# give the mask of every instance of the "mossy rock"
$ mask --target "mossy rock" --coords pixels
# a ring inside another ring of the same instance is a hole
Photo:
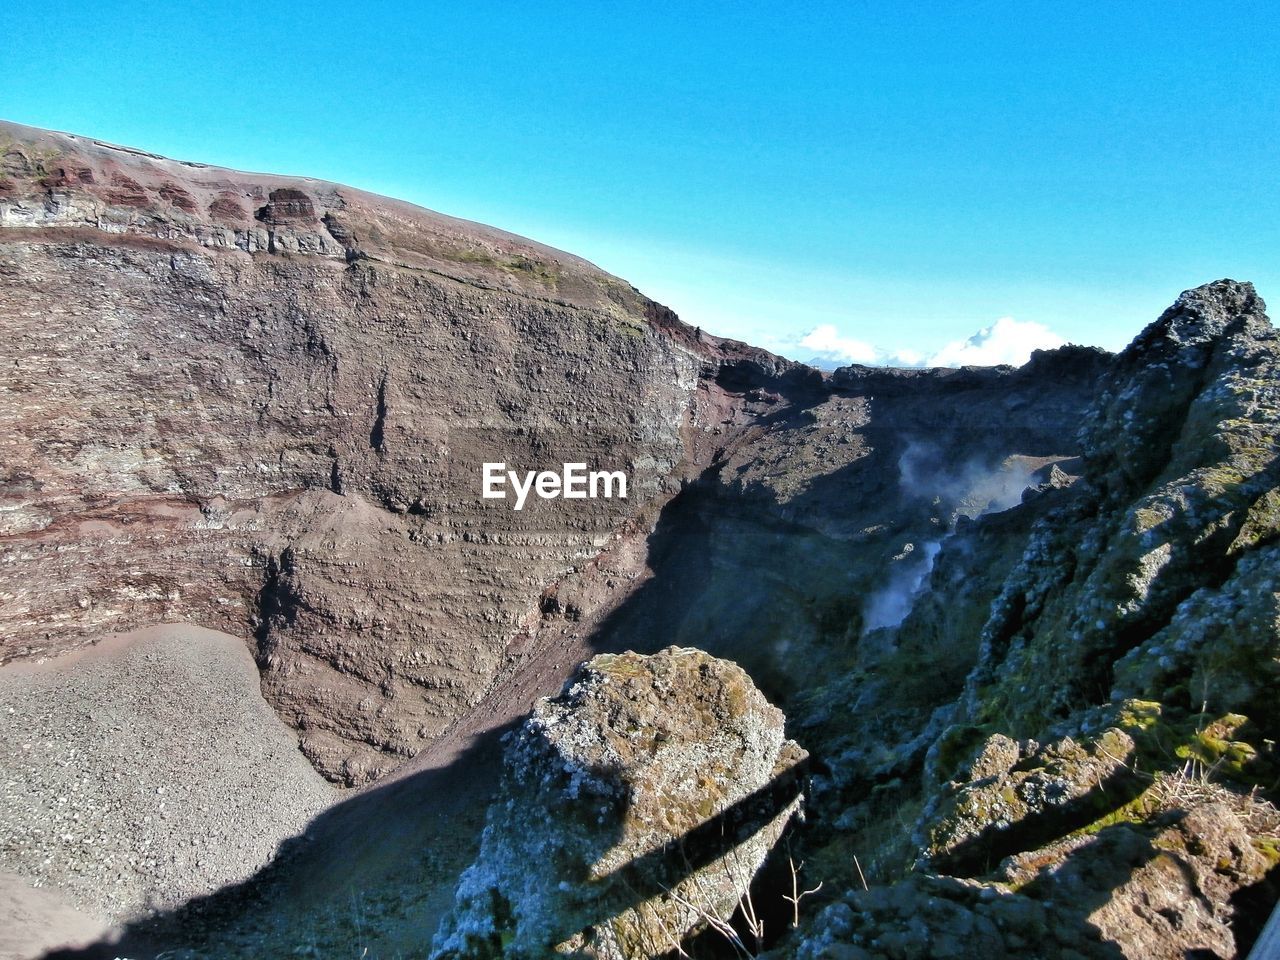
[[[502,786],[490,811],[478,859],[462,876],[455,907],[438,938],[439,956],[487,960],[496,940],[507,958],[539,958],[578,950],[605,960],[629,960],[668,952],[707,915],[729,916],[799,804],[804,751],[784,737],[782,712],[769,704],[740,667],[695,649],[672,647],[650,657],[632,653],[601,655],[581,667],[562,695],[541,700],[506,745]]]

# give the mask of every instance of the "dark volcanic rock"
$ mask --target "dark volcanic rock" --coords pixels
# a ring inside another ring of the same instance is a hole
[[[256,212],[256,219],[271,224],[307,223],[317,219],[315,207],[310,197],[302,191],[290,188],[281,188],[270,192],[269,202]]]
[[[8,126],[6,159],[15,190],[0,206],[0,311],[8,334],[4,527],[17,559],[5,569],[4,659],[54,654],[108,631],[157,621],[190,620],[249,637],[264,671],[264,690],[326,775],[352,784],[382,774],[443,733],[499,679],[528,664],[553,687],[596,638],[649,650],[668,640],[711,645],[777,675],[776,692],[793,683],[788,652],[827,641],[835,609],[881,577],[881,565],[946,521],[926,494],[900,488],[898,463],[914,438],[937,436],[938,451],[998,465],[1012,454],[1049,456],[1086,404],[1091,367],[1061,366],[1034,383],[1004,370],[956,397],[946,371],[918,376],[913,394],[894,397],[828,383],[818,371],[684,326],[673,314],[578,258],[500,232],[336,186],[187,165],[78,138]],[[483,461],[536,470],[573,461],[630,472],[627,501],[536,501],[520,513],[478,496]],[[56,165],[94,173],[51,198],[37,180]],[[808,603],[778,602],[802,576],[813,580]],[[723,571],[724,579],[688,576],[679,563]],[[804,531],[777,551],[779,530]]]
[[[1226,280],[1189,291],[1118,358],[1077,346],[1038,354],[1021,369],[819,371],[689,327],[625,283],[572,256],[502,232],[323,182],[224,171],[6,124],[0,132],[0,536],[0,661],[53,657],[135,625],[186,620],[237,634],[255,654],[264,694],[326,777],[355,785],[411,764],[386,794],[363,792],[355,810],[396,810],[374,857],[349,863],[312,846],[301,871],[334,879],[345,899],[355,871],[397,918],[378,932],[386,955],[417,948],[457,875],[397,860],[402,829],[456,868],[477,838],[444,836],[479,811],[496,774],[479,744],[598,652],[695,645],[740,662],[767,696],[785,706],[817,760],[808,824],[795,839],[827,898],[777,950],[804,956],[1178,956],[1240,953],[1275,893],[1266,883],[1280,840],[1268,793],[1278,779],[1280,656],[1280,397],[1277,338],[1252,287]],[[581,821],[578,833],[527,829],[517,808],[495,808],[493,837],[462,891],[450,949],[506,933],[534,951],[554,942],[634,953],[652,932],[638,915],[602,930],[588,886],[549,887],[503,851],[561,849],[565,866],[589,871],[612,855],[596,827],[608,825],[641,857],[718,819],[760,775],[781,731],[766,721],[732,744],[751,770],[710,767],[644,738],[645,727],[720,750],[711,728],[736,731],[735,668],[712,663],[705,697],[651,665],[674,659],[598,659],[576,691],[542,705],[513,750],[504,795]],[[522,511],[480,496],[480,464],[501,461],[522,472],[577,461],[629,474],[626,500],[534,500]],[[626,795],[646,819],[589,821],[563,758],[602,762],[605,799]],[[444,827],[418,821],[414,775],[463,776],[470,806]],[[239,938],[204,930],[223,955],[268,956],[296,949],[295,929],[263,946],[257,915],[233,903]],[[642,803],[649,773],[687,773],[674,820]],[[342,946],[332,898],[297,908]],[[373,838],[338,815],[324,836]],[[669,679],[681,710],[669,717],[656,706]],[[703,705],[705,729],[671,726]],[[170,918],[176,945],[198,911]],[[610,768],[605,752],[650,746]],[[706,899],[723,908],[740,883]],[[680,932],[689,918],[655,911]],[[647,898],[609,907],[620,918]]]
[[[1165,630],[1180,605],[1198,591],[1223,584],[1245,556],[1280,533],[1273,492],[1280,481],[1280,384],[1280,343],[1252,286],[1223,281],[1188,292],[1120,356],[1081,432],[1085,482],[1072,513],[1039,531],[996,605],[985,638],[988,650],[984,666],[974,675],[969,699],[979,717],[1024,718],[1028,731],[1048,717],[1062,717],[1113,687],[1115,661]],[[1057,682],[1023,690],[1026,676],[1054,677]],[[1183,693],[1180,706],[1200,705]]]
[[[853,894],[816,914],[801,941],[764,956],[861,960],[963,960],[974,956],[1035,957],[1039,960],[1185,960],[1189,957],[1243,957],[1233,932],[1252,926],[1234,902],[1240,891],[1261,883],[1274,862],[1257,849],[1255,837],[1274,834],[1280,823],[1274,808],[1220,790],[1202,789],[1182,805],[1173,799],[1148,811],[1151,828],[1122,821],[1008,860],[999,882],[985,882],[916,874],[899,883]]]
[[[1275,862],[1280,818],[1264,793],[1276,782],[1271,746],[1280,735],[1280,715],[1270,694],[1280,662],[1280,514],[1276,511],[1280,456],[1280,342],[1251,286],[1223,280],[1188,292],[1107,368],[1098,400],[1081,424],[1079,481],[1045,485],[1012,511],[959,527],[934,565],[929,592],[878,654],[863,651],[864,671],[808,694],[819,707],[858,697],[855,714],[827,720],[806,740],[832,755],[830,781],[814,792],[813,816],[832,816],[823,858],[852,846],[875,884],[912,870],[911,880],[843,898],[785,949],[796,956],[904,957],[1020,954],[1034,944],[1038,957],[1241,957],[1277,891],[1265,881]],[[980,598],[994,595],[977,645],[943,627],[949,620],[972,624]],[[941,658],[952,685],[914,676]],[[912,811],[912,828],[882,829],[894,812]],[[966,650],[969,673],[960,690],[954,681]],[[1003,537],[973,537],[997,524],[1007,527]],[[1021,556],[1010,565],[1008,546],[1021,541]],[[924,879],[923,870],[964,880]],[[1000,569],[1000,586],[980,578]]]

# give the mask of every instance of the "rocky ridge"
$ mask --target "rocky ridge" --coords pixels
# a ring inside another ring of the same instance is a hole
[[[823,910],[780,955],[870,957],[969,956],[975,942],[994,954],[1016,954],[1035,942],[1040,957],[1242,957],[1277,893],[1273,878],[1280,818],[1267,796],[1276,772],[1270,750],[1280,729],[1271,699],[1263,692],[1280,664],[1279,514],[1274,511],[1280,415],[1280,343],[1252,286],[1224,281],[1189,291],[1116,359],[1081,430],[1082,478],[1069,487],[1045,491],[1004,516],[977,521],[976,530],[1027,513],[1020,560],[1009,566],[975,644],[945,682],[883,683],[918,666],[938,632],[939,611],[962,615],[970,600],[957,571],[982,569],[1008,550],[996,539],[946,544],[932,575],[929,596],[900,626],[889,648],[867,653],[860,672],[810,694],[810,724],[832,734],[830,772],[816,791],[814,807],[832,813],[823,841],[831,870],[852,849],[870,869],[872,890],[848,893]],[[861,710],[894,710],[894,731],[824,718],[821,703],[857,688]],[[876,819],[895,810],[898,825],[886,832]]]
[[[688,328],[668,311],[578,258],[490,229],[319,181],[246,174],[161,158],[79,137],[0,126],[0,317],[4,318],[3,457],[3,660],[56,655],[108,630],[184,620],[247,637],[263,669],[263,690],[325,776],[347,785],[375,780],[443,734],[500,681],[629,603],[653,570],[642,546],[667,503],[691,482],[747,518],[746,540],[729,547],[739,569],[778,524],[816,528],[823,552],[846,553],[851,537],[873,541],[859,558],[895,556],[903,542],[897,491],[871,516],[839,517],[833,502],[879,495],[906,428],[926,436],[958,401],[977,410],[988,397],[1002,396],[1001,421],[1027,424],[1016,439],[974,443],[973,458],[998,461],[1011,453],[1055,454],[1060,420],[1078,416],[1100,356],[1045,358],[1035,379],[1008,370],[921,378],[912,398],[882,400],[867,390],[837,390],[815,370]],[[494,460],[532,469],[574,460],[630,472],[627,501],[535,501],[521,513],[478,496],[481,463]],[[990,434],[966,429],[947,444]],[[651,636],[628,645],[657,649]]]

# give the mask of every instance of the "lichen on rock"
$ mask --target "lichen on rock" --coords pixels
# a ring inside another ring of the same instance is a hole
[[[918,831],[928,861],[949,865],[949,872],[963,872],[967,865],[979,861],[1013,842],[1027,842],[1051,820],[1048,830],[1062,832],[1071,818],[1093,820],[1100,791],[1119,789],[1123,780],[1131,780],[1128,764],[1137,750],[1133,739],[1124,730],[1113,727],[1082,743],[1068,736],[1044,748],[1029,740],[1024,750],[999,733],[986,742],[971,766],[968,782],[944,784]]]
[[[490,809],[479,858],[461,877],[455,908],[437,936],[435,956],[444,958],[541,957],[557,952],[608,958],[648,957],[665,953],[709,917],[728,918],[799,804],[804,751],[784,737],[784,716],[764,698],[741,668],[697,650],[672,647],[654,655],[599,655],[584,665],[561,696],[543,699],[505,745],[503,786]]]

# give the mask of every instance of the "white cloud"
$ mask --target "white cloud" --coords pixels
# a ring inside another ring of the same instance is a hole
[[[912,367],[921,366],[925,361],[924,355],[914,349],[903,348],[883,358],[881,362],[890,366]]]
[[[826,324],[814,328],[799,341],[798,348],[782,352],[808,362],[818,362],[825,367],[855,363],[859,364],[907,367],[942,367],[1011,365],[1019,366],[1027,362],[1033,350],[1057,348],[1067,342],[1041,323],[1004,317],[966,339],[952,342],[930,355],[908,348],[893,350],[883,349],[865,341],[842,335],[834,325]]]
[[[1018,321],[1010,317],[1004,317],[965,340],[952,342],[927,359],[924,365],[955,367],[970,365],[987,366],[1002,364],[1020,366],[1028,361],[1032,352],[1038,349],[1051,349],[1064,345],[1065,341],[1044,325],[1033,321]]]
[[[841,336],[834,325],[827,324],[816,327],[800,340],[800,346],[814,352],[820,359],[850,363],[869,364],[878,362],[880,353],[873,345],[857,339]]]

